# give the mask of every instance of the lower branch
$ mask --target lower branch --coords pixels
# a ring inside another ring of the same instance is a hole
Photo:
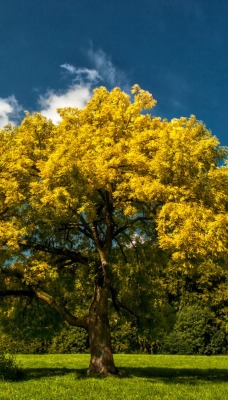
[[[0,291],[0,297],[14,296],[15,297],[25,296],[26,297],[37,298],[47,304],[53,310],[60,314],[69,325],[80,327],[87,329],[88,329],[88,317],[86,316],[81,317],[77,317],[73,315],[63,306],[56,301],[53,297],[42,291],[38,290],[31,289],[29,290],[25,290],[21,289],[23,290],[10,290]]]
[[[47,304],[54,310],[60,314],[69,325],[80,327],[87,329],[88,327],[88,318],[87,316],[77,317],[71,314],[65,307],[60,304],[56,302],[54,298],[43,291],[35,290],[35,296]]]

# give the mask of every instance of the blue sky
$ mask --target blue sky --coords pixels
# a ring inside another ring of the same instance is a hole
[[[93,87],[103,85],[110,89],[115,86],[119,86],[124,90],[129,91],[132,85],[137,83],[143,88],[150,91],[158,102],[153,114],[168,118],[195,115],[199,120],[203,120],[208,128],[218,137],[223,145],[228,145],[228,0],[216,0],[0,0],[0,127],[9,122],[19,122],[25,110],[41,112],[57,122],[56,107],[71,106],[83,107],[91,96]]]

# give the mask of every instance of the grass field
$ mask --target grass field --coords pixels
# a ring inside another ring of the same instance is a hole
[[[89,362],[89,355],[18,355],[16,359],[25,372],[25,378],[18,382],[0,382],[0,400],[7,400],[66,400],[80,399],[91,400],[126,400],[130,399],[171,400],[199,400],[228,400],[228,356],[212,356],[208,357],[200,356],[140,355],[115,355],[115,362],[121,373],[120,377],[94,378],[87,378],[85,372]]]

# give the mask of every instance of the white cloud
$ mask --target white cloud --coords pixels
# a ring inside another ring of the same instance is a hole
[[[115,86],[126,86],[128,82],[127,81],[126,74],[114,65],[110,58],[102,49],[94,50],[92,44],[90,48],[86,53],[89,60],[93,67],[92,69],[84,67],[80,67],[78,68],[70,64],[65,63],[60,66],[69,74],[74,76],[73,81],[82,84],[86,82],[92,85],[96,85],[99,81],[108,86],[114,87]]]
[[[66,69],[69,73],[74,74],[76,70],[76,68],[70,64],[66,63],[63,64],[59,67]]]
[[[50,119],[55,123],[58,123],[61,119],[56,110],[57,108],[72,107],[83,108],[92,96],[92,89],[101,82],[106,85],[114,87],[123,83],[126,89],[127,85],[127,82],[125,78],[125,74],[113,65],[113,64],[107,55],[101,50],[95,51],[91,48],[87,54],[91,63],[94,68],[80,67],[75,67],[74,65],[67,63],[63,63],[60,67],[66,71],[64,72],[71,76],[71,84],[69,88],[63,92],[59,93],[52,90],[47,91],[47,93],[39,98],[39,104],[41,109],[40,113]]]
[[[6,98],[0,98],[0,127],[4,127],[6,125],[10,123],[14,125],[17,121],[19,117],[22,110],[22,108],[19,104],[15,97],[13,95]]]
[[[101,49],[94,51],[92,47],[91,47],[87,54],[92,64],[93,64],[101,79],[106,84],[112,86],[110,87],[119,86],[126,86],[127,84],[126,74],[114,65],[111,60],[105,52]]]
[[[64,92],[60,93],[57,93],[50,89],[44,96],[40,96],[39,101],[41,108],[40,113],[50,119],[55,123],[57,123],[62,119],[57,112],[57,108],[72,107],[83,108],[88,101],[91,97],[91,92],[89,84],[83,86],[78,84],[74,84]]]
[[[124,72],[123,72],[114,65],[109,57],[101,49],[95,52],[91,45],[90,50],[86,53],[93,68],[81,67],[77,67],[68,63],[64,63],[60,66],[66,74],[70,75],[71,83],[69,87],[61,92],[50,89],[43,95],[40,95],[38,99],[38,111],[43,115],[55,123],[59,122],[61,118],[57,112],[57,108],[72,107],[83,108],[92,96],[92,89],[102,83],[103,84],[109,87],[120,86],[126,91],[130,92],[130,88]],[[10,123],[14,125],[22,119],[22,109],[15,97],[13,95],[6,98],[0,98],[0,128]]]
[[[90,49],[86,53],[87,56],[93,68],[91,69],[84,67],[80,67],[78,68],[71,64],[65,63],[61,65],[61,68],[65,69],[65,71],[73,77],[73,81],[82,84],[88,83],[92,86],[97,85],[99,82],[110,87],[119,86],[123,87],[125,89],[130,90],[126,74],[113,64],[111,59],[102,49],[96,50],[93,49],[92,43]]]
[[[97,70],[93,69],[89,69],[84,67],[76,68],[75,66],[66,63],[61,65],[61,68],[65,69],[66,71],[72,75],[74,75],[74,81],[78,81],[81,84],[87,82],[91,84],[94,84],[101,79],[101,78]]]

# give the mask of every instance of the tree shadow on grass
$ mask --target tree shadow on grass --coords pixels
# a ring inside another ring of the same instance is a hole
[[[80,372],[81,375],[82,373],[86,375],[86,369],[82,369],[62,368],[58,368],[52,367],[54,368],[23,368],[24,376],[23,380],[29,380],[47,378],[51,377],[64,376],[72,373],[77,375]]]
[[[228,371],[225,369],[188,369],[184,368],[180,369],[171,368],[143,367],[132,368],[128,367],[126,368],[120,368],[117,375],[113,378],[118,379],[143,378],[152,382],[159,380],[171,384],[181,383],[186,384],[186,383],[197,384],[197,381],[214,382],[228,382]],[[57,368],[29,368],[23,369],[24,375],[24,380],[39,379],[51,377],[63,376],[74,373],[76,379],[91,379],[87,375],[87,369]],[[97,378],[101,378],[99,375]]]
[[[131,367],[125,369],[122,374],[123,377],[130,377],[147,378],[148,380],[155,381],[160,380],[164,382],[171,383],[190,383],[192,384],[197,383],[198,380],[208,382],[212,381],[219,382],[228,382],[228,369],[200,369],[196,368],[192,369],[180,368],[181,369],[171,368],[159,368],[155,367],[135,368],[129,368]]]

